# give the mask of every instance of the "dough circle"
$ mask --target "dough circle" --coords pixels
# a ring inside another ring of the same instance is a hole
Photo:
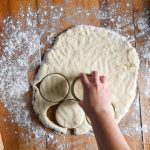
[[[68,128],[70,129],[75,128],[80,126],[84,120],[85,116],[83,109],[79,106],[78,102],[77,102],[74,100],[67,100],[65,101],[59,105],[59,106],[56,111],[56,116],[55,114],[57,122],[63,127]]]
[[[66,97],[69,90],[69,87],[67,79],[61,75],[56,73],[53,73],[48,75],[41,81],[40,86],[40,91],[41,95],[45,100],[53,102],[58,102],[62,100]]]

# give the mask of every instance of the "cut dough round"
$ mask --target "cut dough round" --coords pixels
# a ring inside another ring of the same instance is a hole
[[[67,96],[69,89],[69,85],[67,79],[63,76],[59,74],[55,73],[53,73],[48,75],[41,81],[40,86],[40,92],[42,97],[46,100],[52,102],[58,102],[62,100]]]
[[[69,128],[70,129],[75,128],[80,126],[84,120],[85,116],[84,112],[77,102],[74,100],[67,100],[60,104],[56,111],[56,119],[59,124],[63,127]]]
[[[73,82],[72,87],[71,86],[72,93],[75,98],[75,99],[82,100],[83,98],[83,89],[82,84],[78,76]]]

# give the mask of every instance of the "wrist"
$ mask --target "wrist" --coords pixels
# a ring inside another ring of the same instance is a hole
[[[100,109],[102,110],[94,111],[93,110],[93,114],[92,112],[89,117],[92,122],[97,120],[98,119],[103,120],[101,121],[108,119],[106,120],[110,119],[114,119],[114,115],[113,115],[111,110],[107,109]]]

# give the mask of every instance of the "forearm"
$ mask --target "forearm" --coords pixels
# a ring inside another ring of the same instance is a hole
[[[130,150],[130,149],[120,130],[118,126],[111,115],[111,114],[104,111],[105,112],[99,113],[97,113],[92,116],[91,119],[92,124],[93,128],[95,134],[99,149],[105,150],[109,149],[110,150]]]
[[[2,140],[1,133],[0,134],[0,150],[4,150],[4,148]]]
[[[92,75],[90,80],[86,75],[82,73],[80,77],[84,91],[83,94],[83,100],[82,107],[88,116],[90,117],[93,129],[95,134],[99,149],[104,150],[128,150],[130,149],[121,132],[119,128],[113,118],[111,112],[111,99],[110,94],[107,87],[107,81],[105,76],[99,76],[98,72],[94,71],[93,70]]]

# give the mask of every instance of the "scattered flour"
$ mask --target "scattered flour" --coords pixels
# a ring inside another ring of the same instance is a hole
[[[144,133],[148,132],[147,125],[144,125],[143,123],[142,128],[143,132],[146,132]]]
[[[138,136],[140,139],[141,131],[140,119],[139,115],[140,117],[139,102],[139,94],[137,94],[137,95],[134,102],[133,103],[131,107],[132,107],[132,108],[129,115],[130,115],[130,119],[127,119],[126,121],[126,117],[124,118],[123,119],[120,125],[121,126],[121,130],[124,135],[129,135],[127,136],[133,135],[131,136],[138,135]]]
[[[141,60],[143,63],[141,65],[141,69],[144,74],[145,78],[145,86],[144,93],[145,97],[150,98],[150,31],[146,34],[147,38],[147,40],[148,41],[144,42],[144,45],[140,47],[141,55]]]
[[[83,18],[93,16],[99,21],[104,21],[103,26],[112,29],[121,34],[127,37],[127,38],[131,43],[135,44],[134,26],[132,17],[127,14],[132,13],[132,7],[129,1],[126,5],[128,9],[121,16],[117,12],[118,8],[120,7],[118,2],[108,6],[106,11],[105,6],[106,8],[105,2],[103,2],[100,8],[92,8],[88,10],[84,10],[79,6],[73,9],[67,7],[70,0],[66,0],[62,5],[51,5],[49,2],[45,1],[41,9],[34,13],[30,6],[27,9],[27,14],[24,14],[23,9],[24,8],[20,8],[19,16],[16,16],[15,20],[9,16],[4,21],[4,26],[3,31],[0,35],[0,39],[2,44],[0,48],[0,99],[4,105],[11,114],[11,118],[12,122],[16,122],[18,126],[25,127],[34,134],[37,141],[41,139],[42,135],[44,136],[46,132],[43,128],[32,124],[32,116],[28,105],[24,97],[26,93],[30,90],[30,85],[28,77],[29,70],[37,68],[41,62],[41,52],[47,44],[49,47],[52,43],[57,33],[58,32],[63,30],[66,28],[60,24],[60,20],[73,25],[80,24],[92,24],[87,21]],[[122,132],[126,135],[134,135],[141,134],[141,129],[143,132],[147,132],[147,125],[140,126],[139,121],[139,116],[134,111],[139,113],[139,95],[135,101],[134,105],[134,109],[127,124],[123,125]],[[149,32],[149,28],[147,20],[147,17],[140,17],[136,20],[138,28],[141,30],[136,36],[138,38],[142,37]],[[75,143],[70,143],[62,144],[55,138],[55,134],[49,133],[51,134],[47,134],[47,142],[51,142],[53,144],[58,144],[58,149],[65,149],[71,147],[72,144],[79,144],[78,142],[82,143],[82,141],[75,141]],[[150,50],[149,39],[146,44],[141,48],[141,57],[144,59],[150,60]],[[147,83],[145,93],[146,96],[150,96],[150,76],[150,71],[149,67],[144,66],[145,70],[144,70],[146,77],[145,79]],[[2,120],[5,122],[10,119],[10,115],[9,117]],[[32,136],[33,135],[26,135],[22,133],[22,136]],[[68,12],[66,11],[70,12],[64,16],[64,12]],[[15,130],[14,134],[18,134]],[[79,17],[75,19],[76,16],[81,16]],[[26,27],[25,29],[24,22]],[[130,34],[127,32],[130,31]]]

